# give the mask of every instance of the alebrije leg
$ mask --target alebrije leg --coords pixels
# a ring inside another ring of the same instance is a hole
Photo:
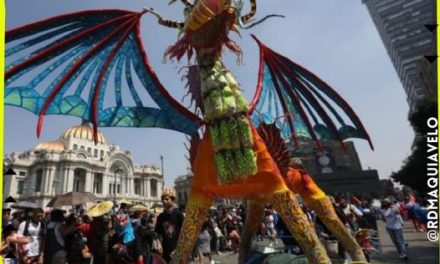
[[[184,264],[189,263],[189,257],[192,252],[203,224],[206,221],[210,206],[211,206],[213,201],[213,197],[202,193],[196,191],[198,190],[192,190],[191,194],[188,201],[187,205],[185,208],[185,219],[179,235],[178,245],[173,255],[170,263],[175,264]]]
[[[330,200],[321,189],[306,172],[302,169],[289,168],[285,177],[284,178],[289,188],[293,191],[299,193],[304,200],[307,206],[313,209],[317,214],[320,219],[332,233],[340,241],[351,257],[355,261],[367,263],[365,256],[360,246],[348,231],[338,217]]]
[[[241,237],[241,240],[239,252],[239,264],[244,263],[249,256],[251,252],[252,241],[255,234],[256,234],[257,230],[263,219],[264,211],[264,201],[249,200],[247,204],[247,209],[246,218],[244,226]]]
[[[320,219],[343,246],[352,259],[353,261],[357,261],[357,263],[368,263],[361,247],[354,238],[348,231],[344,224],[339,219],[329,198],[325,197],[320,199],[305,199],[306,204],[315,211]]]
[[[272,195],[270,199],[271,203],[283,219],[289,230],[295,238],[307,257],[310,263],[317,264],[326,264],[331,263],[324,247],[319,240],[317,236],[314,228],[300,207],[300,206],[292,192],[288,191],[282,191]]]

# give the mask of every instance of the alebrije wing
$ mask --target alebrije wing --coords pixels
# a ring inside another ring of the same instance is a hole
[[[97,133],[97,127],[156,127],[175,130],[190,135],[195,135],[202,121],[199,117],[178,103],[163,87],[150,65],[140,36],[140,18],[145,12],[135,12],[123,10],[90,10],[58,16],[10,30],[6,32],[6,53],[7,63],[5,75],[5,103],[24,108],[38,115],[37,135],[40,135],[44,116],[56,114],[76,116],[93,123],[95,140]],[[142,97],[149,95],[157,106],[147,106]],[[109,105],[104,107],[104,101]]]
[[[257,127],[262,123],[269,124],[273,123],[281,130],[281,134],[284,138],[293,142],[295,146],[299,146],[299,141],[314,141],[319,149],[323,140],[338,140],[341,144],[341,148],[346,149],[342,141],[350,137],[366,139],[373,150],[370,138],[360,120],[345,100],[332,88],[318,77],[298,64],[270,49],[253,36],[260,48],[260,60],[257,90],[250,106],[250,115],[253,123]]]

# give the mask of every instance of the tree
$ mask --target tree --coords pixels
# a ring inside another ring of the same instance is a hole
[[[413,114],[409,116],[409,120],[416,133],[414,141],[412,154],[404,161],[402,166],[398,172],[392,172],[391,178],[397,182],[410,187],[420,193],[425,193],[430,190],[426,184],[426,169],[427,159],[426,161],[427,151],[426,136],[427,132],[433,130],[427,127],[427,120],[432,117],[438,118],[437,107],[437,102],[433,99],[428,99],[421,102],[417,105],[416,110]]]

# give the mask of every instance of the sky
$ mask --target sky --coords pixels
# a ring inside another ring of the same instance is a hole
[[[285,19],[273,18],[249,30],[241,31],[241,38],[235,34],[231,37],[240,45],[244,53],[242,66],[236,64],[234,55],[226,53],[224,58],[227,65],[237,78],[249,101],[252,98],[256,88],[258,61],[258,49],[256,43],[250,38],[250,33],[255,34],[265,45],[300,64],[314,73],[333,87],[352,107],[362,121],[372,140],[375,150],[371,150],[366,140],[354,140],[363,168],[377,169],[381,178],[388,178],[393,171],[398,171],[404,159],[411,153],[410,149],[414,135],[407,118],[408,108],[404,91],[366,7],[358,0],[345,1],[335,0],[259,0],[258,5],[257,18],[272,13],[286,15]],[[131,152],[135,164],[155,164],[160,167],[160,154],[164,157],[165,185],[170,186],[178,175],[186,174],[189,164],[184,156],[188,153],[184,146],[186,140],[184,135],[174,131],[152,128],[100,128],[109,142]],[[74,1],[64,0],[6,0],[6,28],[10,29],[53,16],[88,9],[123,9],[139,11],[144,7],[153,7],[166,18],[179,20],[183,19],[183,7],[178,0],[174,5],[168,6],[168,0],[78,0]],[[37,139],[36,132],[37,117],[30,112],[13,106],[6,106],[4,124],[4,153],[25,151],[43,141],[55,140],[67,129],[82,122],[77,118],[64,116],[47,116],[41,137]],[[177,34],[175,30],[159,26],[156,19],[147,13],[141,20],[142,36],[148,57],[161,82],[170,92],[176,100],[180,101],[184,94],[184,84],[178,71],[185,64],[173,62],[163,63],[162,59],[165,48],[177,41]]]

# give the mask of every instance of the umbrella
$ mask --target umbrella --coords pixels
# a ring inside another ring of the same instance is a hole
[[[113,202],[109,201],[103,201],[105,202],[98,203],[89,208],[87,212],[87,215],[91,217],[98,217],[103,215],[109,212],[113,207]]]
[[[148,211],[149,209],[145,206],[141,204],[136,205],[132,206],[129,210],[131,212],[137,212],[135,211],[139,212]]]
[[[33,209],[42,208],[37,204],[32,202],[26,201],[22,201],[15,204],[11,205],[11,208],[18,209]]]
[[[121,200],[119,200],[118,204],[125,204],[130,205],[133,203],[131,201],[125,198]]]
[[[98,199],[95,195],[89,192],[70,192],[62,195],[57,196],[51,199],[47,205],[47,207],[55,207],[68,206],[72,206],[80,204],[84,204],[88,202],[93,202]]]
[[[3,202],[6,203],[16,203],[17,201],[11,196],[10,196]]]

